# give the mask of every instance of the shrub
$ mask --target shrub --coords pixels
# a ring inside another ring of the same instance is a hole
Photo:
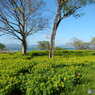
[[[76,87],[77,86],[85,83],[86,81],[87,83],[87,78],[85,82],[85,80],[84,76],[86,75],[85,70],[89,70],[87,68],[91,66],[91,64],[95,63],[95,56],[87,56],[87,54],[90,55],[94,54],[93,53],[93,51],[69,51],[67,50],[63,51],[59,50],[61,51],[56,51],[56,55],[55,58],[52,59],[48,59],[47,56],[43,56],[48,54],[48,51],[38,51],[28,52],[30,53],[26,56],[24,56],[19,53],[4,54],[0,54],[0,95],[40,95],[68,95],[68,93],[71,93]],[[77,53],[81,54],[82,56],[82,58],[79,54],[77,58]],[[44,54],[40,56],[39,54]],[[31,56],[34,56],[32,59]],[[67,56],[71,56],[70,58]],[[66,54],[68,55],[63,55]],[[57,56],[60,55],[62,56]],[[68,57],[63,57],[66,56]],[[37,56],[39,57],[36,57]]]

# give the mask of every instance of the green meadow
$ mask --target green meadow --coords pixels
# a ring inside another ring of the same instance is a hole
[[[79,50],[67,50],[62,51],[56,51],[56,55],[53,59],[49,59],[47,55],[48,53],[48,51],[36,51],[30,52],[25,56],[24,56],[18,52],[14,53],[0,53],[0,95],[91,95],[95,95],[95,51]]]

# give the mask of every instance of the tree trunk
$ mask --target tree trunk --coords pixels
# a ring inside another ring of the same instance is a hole
[[[52,32],[50,42],[50,47],[49,58],[53,58],[55,49],[55,38],[57,30],[58,27],[62,19],[61,18],[61,9],[60,0],[56,0],[58,1],[58,5],[56,15],[54,21],[53,29]]]
[[[22,54],[26,55],[27,53],[27,42],[25,37],[23,37],[22,44]]]
[[[50,41],[50,47],[49,58],[53,58],[54,54],[54,49],[55,43],[55,39],[57,28],[57,26],[55,22],[53,28],[53,29]]]

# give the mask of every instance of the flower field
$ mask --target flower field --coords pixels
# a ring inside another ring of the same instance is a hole
[[[56,58],[50,59],[49,60],[47,55],[43,56],[32,56],[32,53],[30,53],[26,56],[24,56],[19,53],[9,53],[3,54],[5,53],[0,54],[0,95],[86,95],[90,94],[88,92],[90,89],[95,90],[95,55],[94,51],[88,51],[91,53],[85,53],[85,55],[76,55],[76,53],[72,55],[69,52],[67,56],[58,55],[54,57]],[[81,52],[85,52],[87,51],[83,51]],[[95,94],[94,92],[93,95]]]

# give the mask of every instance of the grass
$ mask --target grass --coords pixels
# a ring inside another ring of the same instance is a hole
[[[94,51],[89,51],[90,53],[85,52],[87,51],[81,51],[81,54],[84,54],[82,55],[76,55],[76,52],[75,54],[73,50],[73,54],[71,53],[67,53],[67,51],[65,52],[69,55],[64,56],[60,55],[55,56],[53,59],[48,59],[47,55],[46,54],[42,56],[43,55],[39,56],[34,54],[36,56],[32,56],[32,53],[30,53],[26,56],[24,56],[19,53],[13,53],[3,54],[5,53],[0,54],[0,95],[89,95],[88,92],[90,90],[92,91],[93,89],[93,93],[90,95],[95,95],[95,72],[95,55]],[[74,51],[77,52],[79,53],[79,51]],[[36,53],[37,55],[37,50]]]

